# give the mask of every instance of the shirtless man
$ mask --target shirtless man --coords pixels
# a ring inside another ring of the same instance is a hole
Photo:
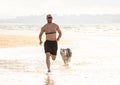
[[[46,40],[44,44],[44,48],[46,55],[46,63],[48,70],[48,72],[52,71],[50,69],[50,57],[52,57],[52,60],[55,60],[56,58],[58,46],[57,42],[61,37],[62,34],[60,29],[58,25],[54,23],[52,23],[52,19],[53,19],[51,15],[49,13],[46,17],[47,20],[47,24],[46,24],[42,27],[39,35],[40,45],[44,42],[42,42],[42,36],[44,32],[46,35]],[[58,36],[57,37],[56,32],[58,32]]]

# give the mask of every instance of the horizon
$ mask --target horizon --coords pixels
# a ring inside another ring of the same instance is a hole
[[[56,15],[52,15],[54,19],[53,18],[53,22],[64,24],[90,24],[94,23],[92,24],[99,23],[104,23],[102,24],[109,23],[120,23],[120,14],[113,14],[115,15],[111,14],[97,15],[86,14],[82,14],[80,15],[66,15],[62,16]],[[0,23],[25,23],[32,24],[33,22],[33,24],[37,23],[35,24],[44,23],[46,22],[46,15],[44,14],[45,15],[42,15],[38,16],[40,15],[35,16],[35,15],[24,16],[20,16],[13,18],[0,19]]]
[[[110,15],[110,16],[117,16],[120,15],[120,13],[119,14],[79,14],[79,15],[75,15],[75,14],[64,14],[65,15],[51,14],[53,17],[64,17],[65,16],[69,17],[69,16],[75,16],[75,17],[83,16],[83,15],[87,15],[87,16],[106,16],[106,15]],[[44,19],[48,13],[45,14],[40,14],[40,15],[19,15],[19,16],[12,16],[12,17],[0,17],[0,20],[15,19],[15,18],[19,18],[19,17],[32,17],[32,16],[35,17],[38,16],[39,17],[43,16]],[[49,13],[50,14],[50,13]]]

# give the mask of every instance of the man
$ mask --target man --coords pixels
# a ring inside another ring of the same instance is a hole
[[[50,57],[52,57],[52,60],[55,60],[56,58],[58,46],[57,41],[59,41],[59,39],[60,39],[62,34],[60,29],[58,25],[52,22],[53,17],[49,14],[46,16],[47,22],[48,23],[44,25],[41,29],[41,31],[39,35],[40,45],[42,44],[42,36],[44,32],[46,35],[46,40],[44,44],[44,48],[46,55],[46,63],[48,70],[48,72],[52,71],[50,69]],[[56,33],[56,32],[58,32],[58,37]]]

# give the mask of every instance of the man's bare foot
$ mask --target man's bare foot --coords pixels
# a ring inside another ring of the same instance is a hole
[[[49,69],[48,72],[51,72]]]

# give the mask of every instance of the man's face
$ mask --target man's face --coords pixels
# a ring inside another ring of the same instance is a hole
[[[47,21],[48,23],[52,23],[52,16],[47,16]]]

